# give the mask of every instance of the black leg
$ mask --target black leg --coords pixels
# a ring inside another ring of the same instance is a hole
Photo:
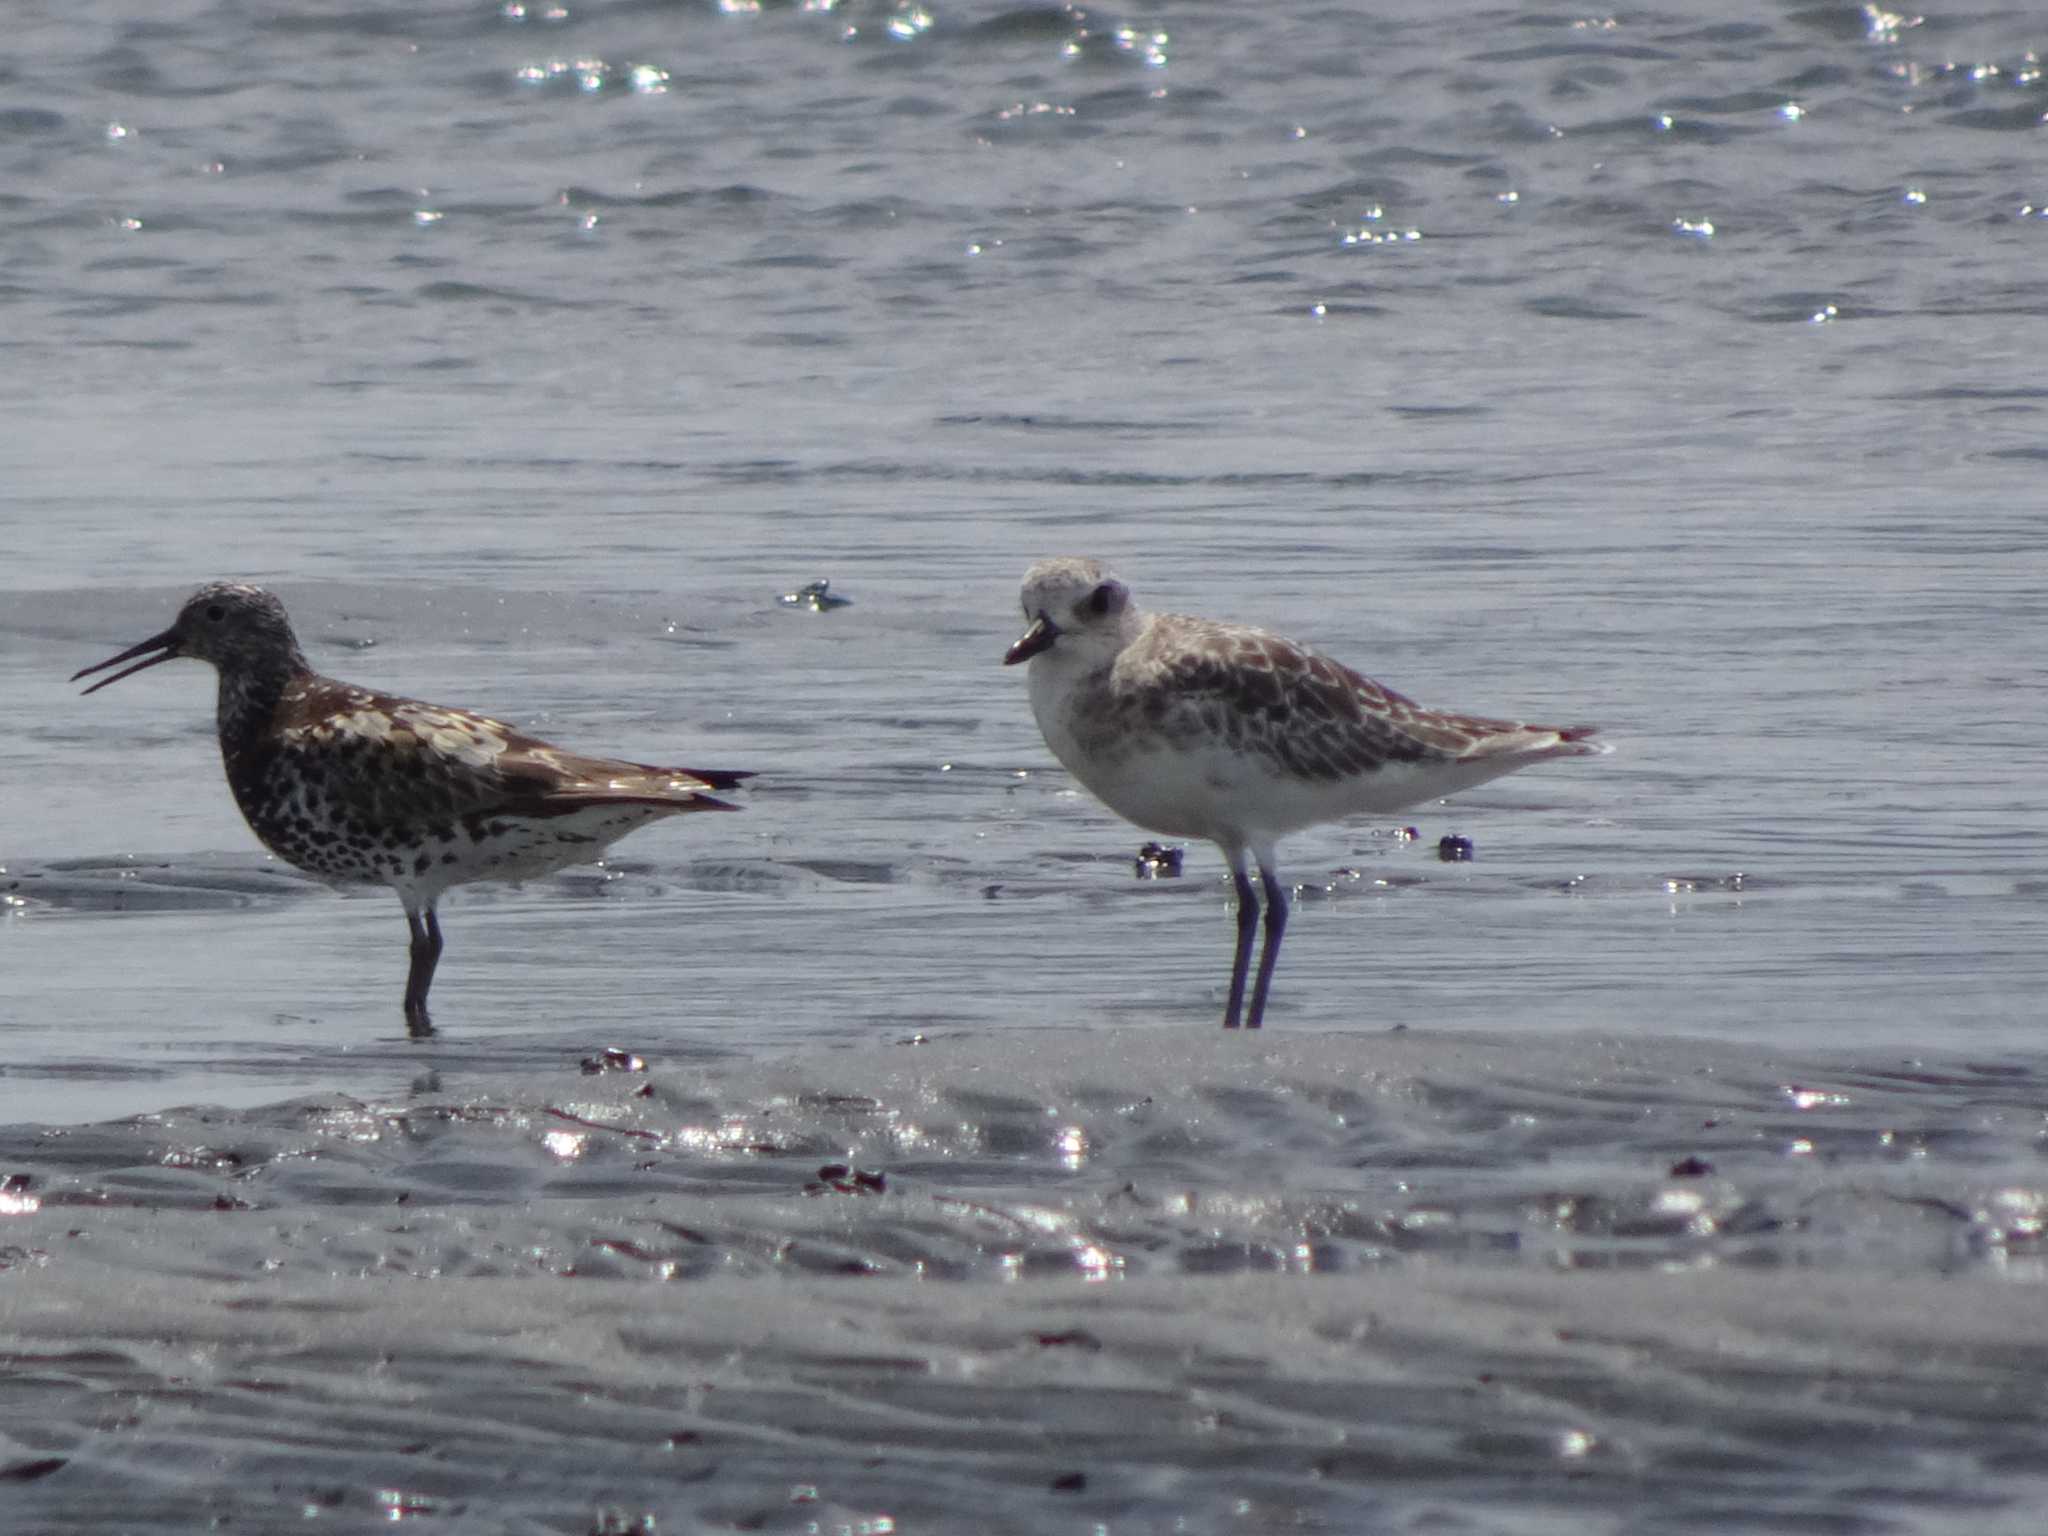
[[[434,1034],[427,1010],[426,999],[444,945],[435,910],[430,906],[418,914],[408,909],[407,920],[411,936],[410,963],[404,1006],[408,1032],[414,1038],[425,1038]]]
[[[1277,879],[1268,859],[1260,858],[1259,864],[1266,895],[1265,937],[1249,1012],[1245,1027],[1251,1029],[1261,1028],[1266,1001],[1289,911],[1288,893]]]
[[[1245,867],[1242,850],[1225,850],[1230,862],[1238,903],[1237,923],[1238,931],[1230,991],[1223,1022],[1223,1028],[1232,1029],[1239,1027],[1254,932],[1258,921],[1258,903],[1256,893]]]

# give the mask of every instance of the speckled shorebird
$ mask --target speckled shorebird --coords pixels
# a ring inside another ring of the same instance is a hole
[[[282,603],[256,585],[217,582],[195,591],[167,630],[73,676],[73,681],[132,660],[134,664],[84,690],[88,693],[178,656],[208,660],[218,671],[218,735],[229,786],[252,831],[277,856],[326,881],[389,884],[403,903],[412,940],[404,1012],[411,1034],[431,1034],[426,998],[443,945],[435,903],[453,885],[483,880],[521,880],[599,858],[610,843],[648,821],[678,813],[739,809],[704,792],[734,787],[751,774],[661,767],[573,754],[483,715],[361,689],[316,673],[300,649]]]
[[[1432,711],[1305,647],[1255,628],[1140,610],[1126,585],[1094,560],[1068,557],[1042,561],[1027,572],[1021,593],[1027,630],[1005,655],[1006,664],[1029,662],[1030,703],[1049,748],[1079,781],[1116,813],[1152,832],[1214,841],[1228,860],[1238,900],[1237,946],[1223,1027],[1239,1025],[1259,902],[1247,871],[1247,852],[1256,860],[1266,894],[1265,940],[1244,1026],[1260,1028],[1288,911],[1288,897],[1275,872],[1274,845],[1285,834],[1354,815],[1391,813],[1549,759],[1605,753],[1591,726],[1551,727]]]

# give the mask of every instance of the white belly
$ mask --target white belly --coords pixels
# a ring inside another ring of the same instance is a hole
[[[600,859],[610,845],[630,831],[668,813],[659,807],[614,804],[588,807],[559,816],[526,820],[509,817],[481,819],[478,837],[461,828],[448,841],[426,847],[424,868],[418,858],[396,862],[382,877],[386,883],[430,901],[452,886],[480,881],[520,882]]]

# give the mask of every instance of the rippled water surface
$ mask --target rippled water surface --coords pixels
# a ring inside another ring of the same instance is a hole
[[[482,1531],[2034,1531],[2040,1505],[2048,860],[2041,316],[2048,312],[2047,25],[2017,10],[1752,5],[1580,14],[1499,6],[426,4],[21,6],[0,75],[5,432],[0,434],[0,967],[0,1495],[35,1532],[390,1524]],[[1220,858],[1194,846],[1178,879],[1137,878],[1139,834],[1078,793],[1041,744],[1005,649],[1026,564],[1063,551],[1106,557],[1149,605],[1263,622],[1436,705],[1603,725],[1613,757],[1545,766],[1385,824],[1318,828],[1281,849],[1300,896],[1264,1037],[1217,1031],[1232,931]],[[191,585],[229,575],[275,586],[319,667],[357,682],[486,710],[579,748],[758,772],[746,812],[641,831],[604,866],[449,900],[433,1041],[403,1037],[404,923],[388,892],[336,895],[264,856],[221,781],[207,670],[181,663],[81,700],[67,675],[161,629]],[[852,602],[821,613],[779,598],[820,577]]]

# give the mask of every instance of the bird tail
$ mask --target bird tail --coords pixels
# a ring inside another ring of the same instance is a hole
[[[1582,755],[1610,755],[1614,749],[1611,744],[1591,739],[1598,733],[1599,727],[1588,725],[1557,728],[1558,745],[1552,749],[1552,755],[1559,756]]]
[[[724,790],[740,787],[744,781],[756,776],[753,771],[721,771],[632,763],[615,765],[634,769],[646,782],[644,787],[624,785],[617,777],[610,780],[609,793],[601,789],[595,798],[615,798],[623,802],[661,805],[688,811],[709,810],[737,811],[744,808],[703,793],[705,789]]]
[[[699,780],[712,789],[727,790],[741,787],[743,782],[758,775],[755,771],[739,771],[705,770],[690,768],[678,768],[667,771]]]

